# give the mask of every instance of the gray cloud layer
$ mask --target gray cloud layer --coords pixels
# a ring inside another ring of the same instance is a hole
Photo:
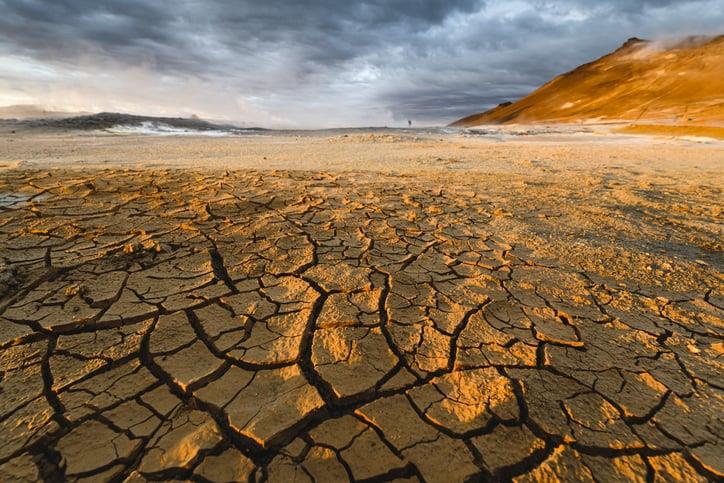
[[[199,114],[269,125],[327,126],[332,125],[394,124],[410,118],[422,123],[443,123],[502,101],[518,98],[555,75],[610,51],[631,36],[662,37],[689,34],[713,34],[724,25],[724,0],[508,0],[377,0],[355,1],[323,0],[294,1],[290,0],[147,0],[0,0],[0,88],[0,103],[25,102],[86,110],[113,109],[169,114]]]

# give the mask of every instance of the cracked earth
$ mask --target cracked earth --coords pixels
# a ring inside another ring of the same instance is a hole
[[[0,172],[0,435],[0,480],[135,481],[176,479],[198,481],[419,481],[504,480],[630,481],[719,480],[724,475],[723,376],[724,296],[721,271],[721,190],[715,187],[684,191],[604,181],[583,191],[578,183],[525,183],[481,173],[454,180],[410,175],[282,171],[100,170],[13,169]]]

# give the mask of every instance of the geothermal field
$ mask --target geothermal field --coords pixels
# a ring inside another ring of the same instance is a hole
[[[724,482],[724,34],[724,0],[350,0],[158,0],[0,0],[0,483],[36,482],[463,483],[617,483]]]

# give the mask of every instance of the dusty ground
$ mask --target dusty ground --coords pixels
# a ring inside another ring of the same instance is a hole
[[[642,124],[632,124],[622,128],[621,132],[625,133],[638,134],[666,135],[671,136],[705,136],[715,139],[724,140],[724,127],[708,126],[692,126],[670,125]]]
[[[467,479],[601,481],[713,481],[724,475],[723,392],[724,281],[722,277],[722,145],[626,138],[499,141],[455,136],[440,139],[372,134],[307,138],[175,139],[52,135],[0,135],[0,257],[0,480],[66,480],[327,481],[383,479],[454,481]]]

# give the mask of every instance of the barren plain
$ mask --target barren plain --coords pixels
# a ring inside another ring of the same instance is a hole
[[[294,134],[212,139],[7,132],[0,135],[0,480],[5,481],[446,481],[715,481],[724,477],[724,291],[722,243],[723,142],[567,133],[524,136],[356,131],[345,133]]]

